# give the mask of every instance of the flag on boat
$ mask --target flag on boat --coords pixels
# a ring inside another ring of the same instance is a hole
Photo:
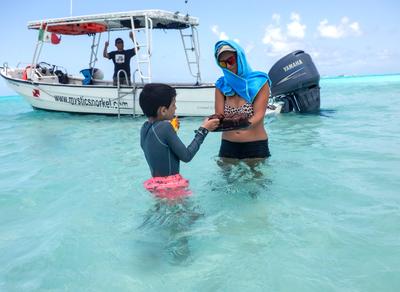
[[[46,42],[54,44],[59,44],[61,40],[61,36],[58,36],[57,34],[46,31],[44,29],[40,29],[39,32],[38,40],[44,42]]]

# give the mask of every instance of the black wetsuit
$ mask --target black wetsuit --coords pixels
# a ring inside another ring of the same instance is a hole
[[[198,130],[192,142],[191,142],[187,148],[178,137],[175,131],[169,121],[157,121],[153,123],[146,121],[141,128],[141,148],[143,149],[145,156],[153,177],[174,175],[179,173],[180,161],[189,162],[197,152],[203,142],[207,133]]]

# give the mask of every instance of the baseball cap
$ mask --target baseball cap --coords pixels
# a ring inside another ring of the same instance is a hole
[[[228,45],[224,45],[220,47],[217,52],[217,59],[221,53],[228,51],[232,52],[236,52],[236,50],[230,46]]]

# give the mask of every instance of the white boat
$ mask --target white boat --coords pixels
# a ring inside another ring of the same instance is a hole
[[[200,55],[197,27],[199,23],[198,18],[160,10],[143,10],[137,11],[78,16],[28,22],[28,28],[40,31],[32,61],[28,66],[11,68],[6,62],[0,69],[0,74],[14,91],[25,98],[34,108],[46,110],[76,113],[111,114],[128,114],[136,116],[142,114],[138,101],[140,92],[145,84],[151,82],[152,29],[178,30],[182,41],[189,72],[194,78],[193,84],[173,84],[166,82],[177,90],[177,116],[207,116],[214,113],[214,83],[202,83],[199,63]],[[112,80],[103,80],[101,71],[95,67],[101,34],[111,31],[128,30],[132,31],[135,40],[134,45],[137,55],[134,59],[136,63],[136,69],[133,73],[133,81],[131,86],[121,86],[119,80],[115,87]],[[43,37],[51,34],[82,35],[88,34],[92,35],[91,53],[89,63],[89,69],[92,74],[91,84],[84,85],[84,77],[70,75],[63,67],[42,62],[38,62],[42,48],[46,41]],[[279,113],[281,106],[278,104],[268,109],[266,115],[272,115]],[[143,32],[144,37],[141,41],[136,36],[139,32]]]

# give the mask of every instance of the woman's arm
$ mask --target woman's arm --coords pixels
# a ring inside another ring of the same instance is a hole
[[[254,115],[248,120],[251,122],[251,126],[249,127],[253,127],[263,122],[268,105],[270,91],[268,83],[266,83],[260,90],[256,96],[255,99],[253,103]]]
[[[215,113],[218,114],[224,114],[224,108],[225,100],[224,96],[221,91],[217,88],[215,90]]]

